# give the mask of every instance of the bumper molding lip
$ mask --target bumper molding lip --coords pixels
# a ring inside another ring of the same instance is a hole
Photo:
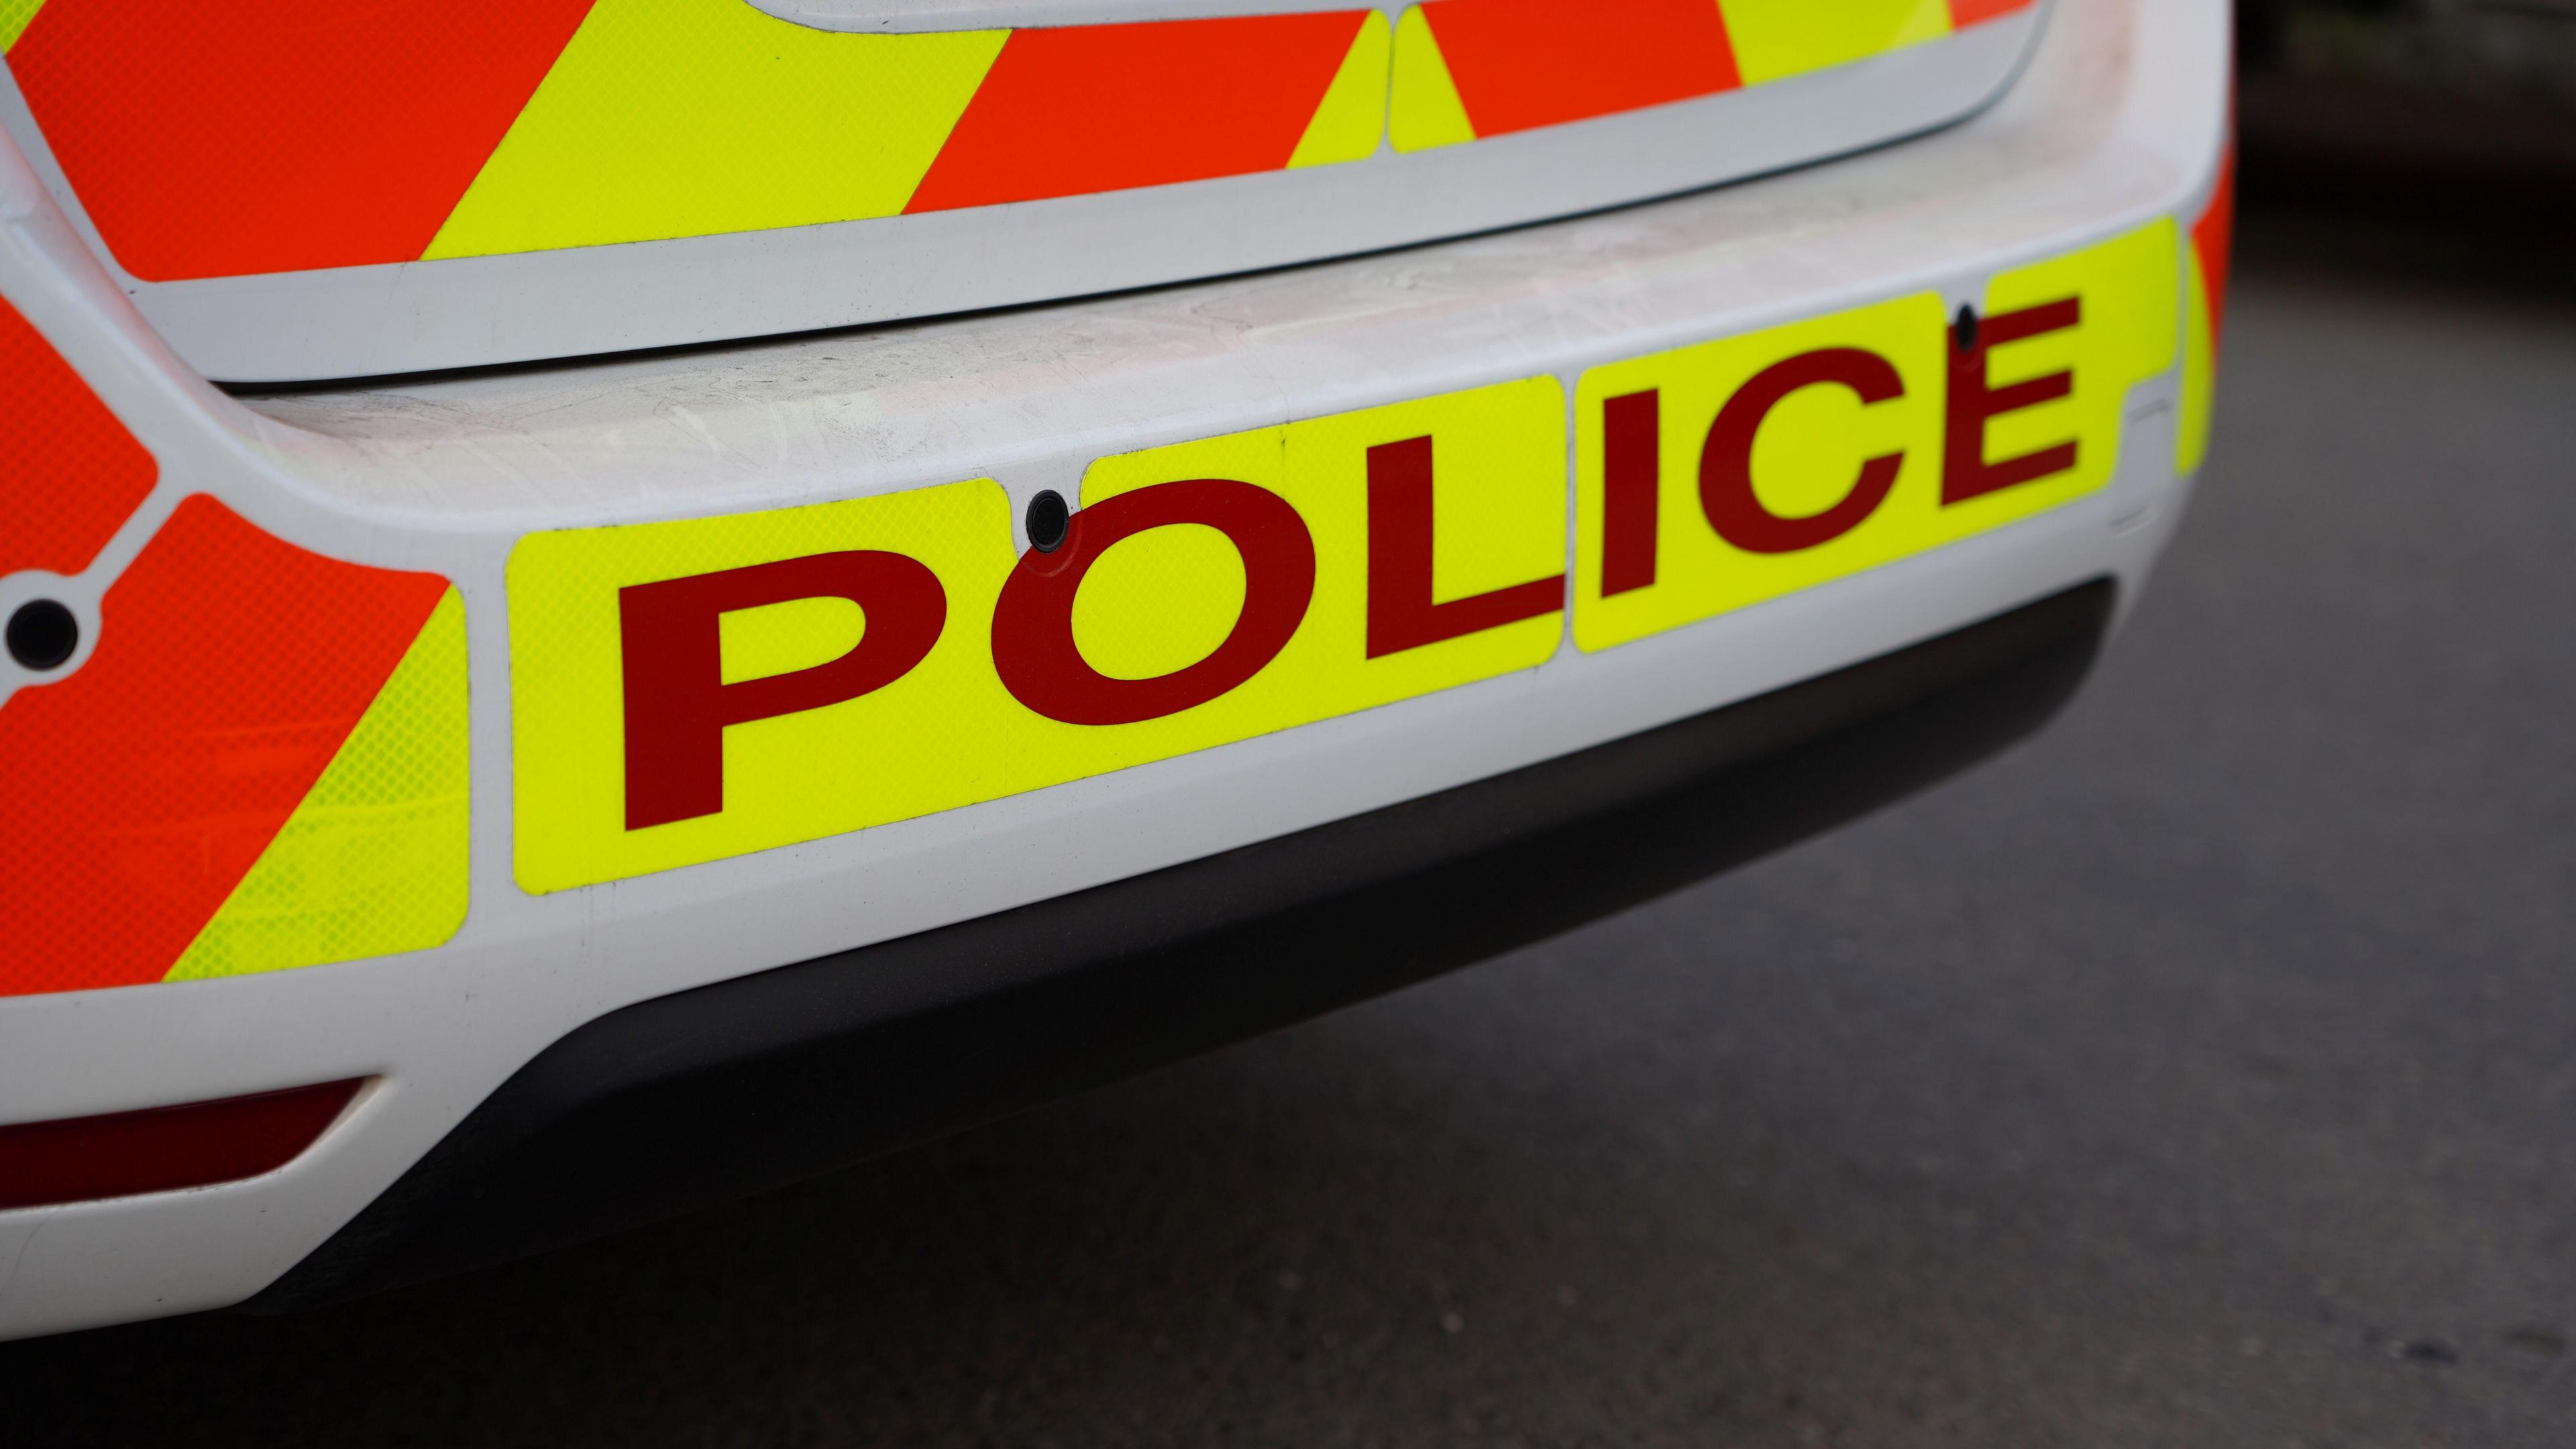
[[[856,1163],[1418,982],[1631,907],[1871,812],[2003,750],[2051,719],[2087,676],[2116,613],[2116,585],[2105,577],[1891,653],[1771,693],[1466,786],[1163,870],[931,931],[640,1002],[589,1021],[521,1067],[391,1188],[243,1310],[290,1312],[526,1255]]]

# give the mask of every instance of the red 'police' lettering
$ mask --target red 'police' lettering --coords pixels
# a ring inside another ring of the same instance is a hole
[[[1434,450],[1432,437],[1420,436],[1367,449],[1368,508],[1366,656],[1372,659],[1555,612],[1563,608],[1563,573],[1441,603],[1434,598]]]
[[[1003,684],[1023,705],[1042,715],[1073,725],[1118,725],[1165,717],[1213,700],[1249,680],[1285,647],[1306,614],[1315,587],[1316,561],[1311,535],[1294,508],[1273,492],[1235,480],[1197,479],[1151,485],[1086,506],[1073,515],[1066,541],[1055,554],[1025,553],[1002,589],[992,625],[992,657]],[[1072,631],[1073,604],[1089,567],[1115,543],[1151,529],[1182,524],[1201,524],[1225,533],[1243,560],[1245,599],[1232,629],[1215,651],[1193,664],[1161,676],[1130,680],[1100,674],[1081,656]]]
[[[1747,552],[1776,555],[1819,546],[1845,534],[1869,516],[1887,496],[1900,474],[1903,450],[1867,459],[1846,496],[1822,512],[1794,517],[1775,514],[1760,500],[1752,479],[1752,453],[1759,430],[1774,408],[1793,394],[1810,387],[1834,384],[1848,388],[1869,406],[1901,398],[1906,390],[1898,370],[1884,357],[1862,349],[1845,347],[1807,352],[1773,365],[1749,380],[1721,409],[1703,444],[1700,472],[1700,499],[1709,524],[1722,539]]]
[[[1660,391],[1651,389],[1606,399],[1603,404],[1604,482],[1601,592],[1604,598],[1652,585],[1657,577],[1660,477]]]
[[[945,626],[946,594],[931,570],[908,556],[879,550],[822,554],[621,588],[627,827],[630,831],[718,813],[724,808],[723,739],[725,727],[824,707],[861,697],[901,678],[928,654]],[[814,598],[844,598],[862,609],[864,632],[849,652],[807,669],[731,683],[723,682],[720,619],[727,612]]]
[[[1991,464],[1985,458],[1988,425],[1993,418],[2066,398],[2072,393],[2072,371],[2061,370],[1998,388],[1990,385],[1988,360],[1990,348],[2073,328],[2081,323],[2081,299],[2072,298],[1991,316],[1977,328],[1977,339],[1971,347],[1952,350],[1945,428],[1945,458],[1941,500],[1945,506],[2074,469],[2079,455],[2074,440]]]

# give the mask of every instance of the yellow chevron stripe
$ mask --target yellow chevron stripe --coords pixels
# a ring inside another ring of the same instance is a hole
[[[2178,475],[2197,473],[2206,461],[2213,428],[2215,403],[2216,343],[2212,321],[2212,305],[2206,272],[2197,250],[2186,235],[2180,243],[2187,269],[2187,295],[2185,305],[2185,338],[2180,393],[2176,465]]]
[[[775,19],[738,0],[600,0],[424,254],[428,258],[492,254],[773,228],[891,215],[901,211],[988,72],[1009,32],[999,30],[899,35],[838,34]]]
[[[17,41],[42,7],[46,0],[0,0],[0,54],[5,54]]]
[[[1371,11],[1364,17],[1335,76],[1287,164],[1291,169],[1365,159],[1376,151],[1385,132],[1389,76],[1390,31],[1382,12]]]
[[[1745,86],[1846,64],[1949,34],[1952,29],[1948,0],[1718,0]]]
[[[1417,6],[1406,9],[1396,27],[1392,65],[1392,96],[1388,135],[1397,151],[1412,152],[1476,140],[1476,134],[1424,10]]]
[[[459,594],[451,587],[303,802],[164,979],[173,981],[262,972],[425,949],[446,942],[462,923],[467,907],[469,785],[465,619]]]

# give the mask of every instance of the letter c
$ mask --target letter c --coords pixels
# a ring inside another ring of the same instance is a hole
[[[1904,454],[1902,450],[1866,460],[1849,492],[1832,507],[1812,515],[1789,517],[1770,512],[1756,493],[1752,477],[1752,452],[1761,426],[1780,402],[1804,388],[1832,384],[1847,387],[1869,406],[1903,397],[1905,390],[1900,373],[1882,356],[1862,349],[1845,347],[1808,352],[1776,364],[1753,377],[1727,402],[1712,425],[1703,446],[1700,473],[1701,502],[1709,524],[1723,540],[1749,553],[1782,554],[1819,546],[1852,530],[1882,503],[1898,479]]]

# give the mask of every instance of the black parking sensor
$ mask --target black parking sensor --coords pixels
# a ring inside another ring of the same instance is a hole
[[[1027,508],[1025,518],[1026,531],[1030,544],[1040,553],[1052,553],[1062,546],[1069,533],[1070,510],[1061,495],[1052,490],[1044,490],[1033,496]]]
[[[1979,341],[1980,323],[1977,313],[1970,305],[1962,304],[1958,310],[1952,326],[1953,342],[1958,353],[1966,354],[1975,351]]]
[[[20,605],[9,618],[5,631],[7,652],[20,666],[33,671],[51,671],[69,660],[78,647],[80,635],[77,618],[69,608],[54,599],[36,599]]]

